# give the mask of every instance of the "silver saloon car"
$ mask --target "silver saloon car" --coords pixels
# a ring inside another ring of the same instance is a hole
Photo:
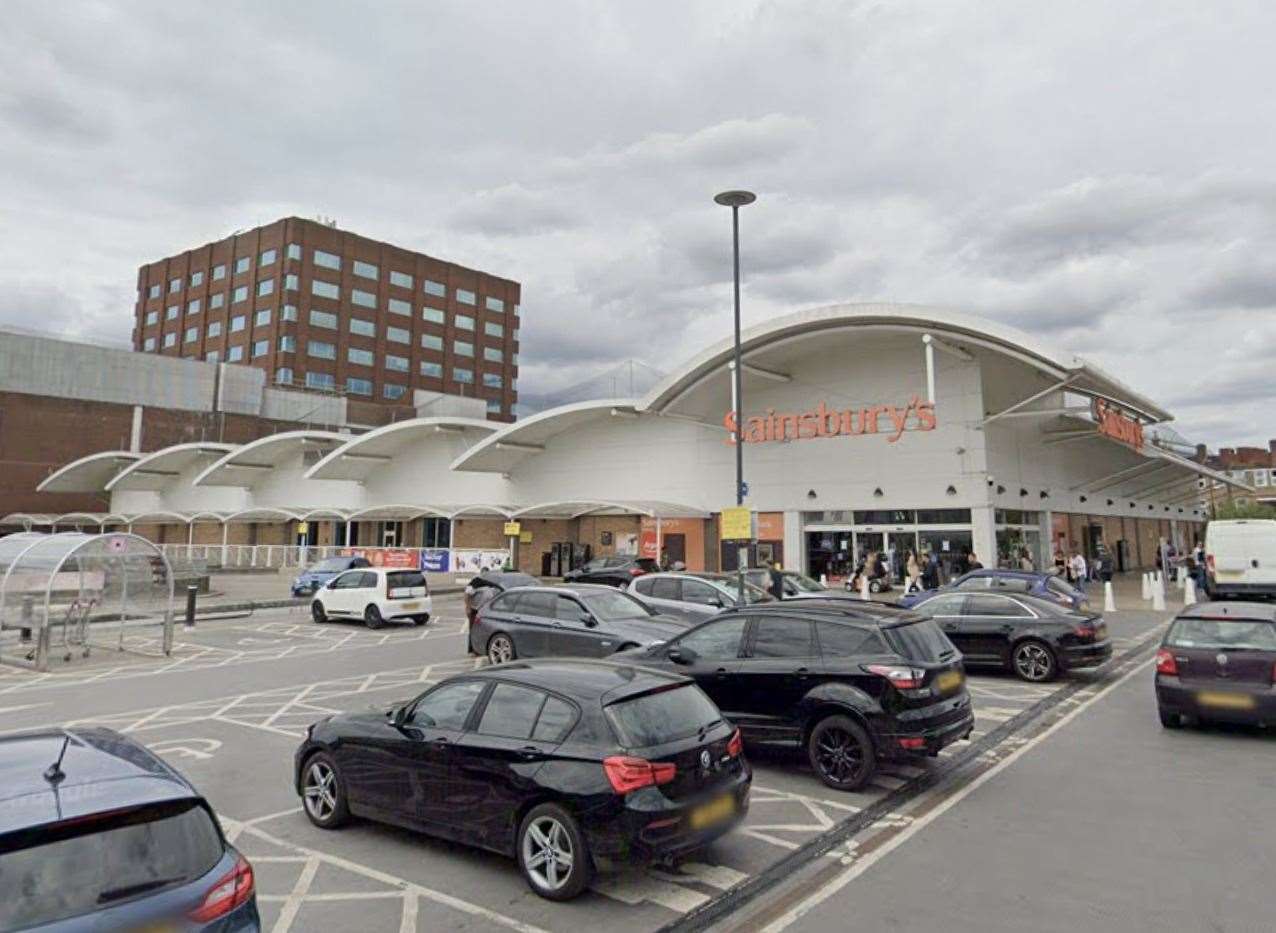
[[[657,612],[685,619],[689,623],[700,623],[727,608],[738,606],[737,576],[729,573],[705,573],[679,571],[648,574],[637,578],[626,589]],[[746,577],[745,600],[747,604],[770,601],[772,597],[763,590],[748,582]]]

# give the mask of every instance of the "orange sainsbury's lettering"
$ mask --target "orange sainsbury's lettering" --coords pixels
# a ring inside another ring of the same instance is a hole
[[[744,443],[777,442],[865,434],[887,433],[889,443],[897,443],[906,431],[932,431],[937,427],[937,421],[934,404],[913,396],[904,407],[892,405],[865,406],[858,408],[836,409],[823,400],[813,409],[800,412],[778,412],[769,408],[765,417],[757,416],[747,418],[741,435]],[[728,434],[726,444],[735,444],[736,424],[734,412],[728,411],[722,420]]]

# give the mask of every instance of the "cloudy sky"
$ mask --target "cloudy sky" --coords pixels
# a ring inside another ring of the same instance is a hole
[[[138,264],[287,214],[335,216],[341,226],[523,282],[521,389],[544,393],[633,356],[662,368],[730,332],[729,219],[710,197],[725,187],[750,187],[760,200],[743,214],[746,322],[832,301],[881,299],[952,304],[1026,328],[1093,360],[1173,408],[1182,434],[1217,445],[1275,438],[1276,363],[1276,6],[1267,1],[1077,0],[616,2],[145,3],[8,0],[0,47],[0,322],[126,342]]]

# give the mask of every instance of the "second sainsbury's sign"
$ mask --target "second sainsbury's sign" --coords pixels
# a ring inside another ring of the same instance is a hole
[[[1096,397],[1093,401],[1093,416],[1098,426],[1098,433],[1127,444],[1137,450],[1141,450],[1144,443],[1143,425],[1135,418],[1126,414],[1104,399]]]
[[[937,426],[934,404],[913,396],[905,406],[883,405],[842,409],[835,408],[822,401],[811,410],[793,413],[779,413],[770,408],[766,414],[748,417],[738,429],[744,443],[760,443],[870,434],[888,434],[888,443],[896,443],[906,431],[931,431]],[[734,446],[737,426],[734,412],[727,412],[722,422],[729,433],[727,443]]]

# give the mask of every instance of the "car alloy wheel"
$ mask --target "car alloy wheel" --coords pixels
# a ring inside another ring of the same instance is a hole
[[[489,641],[487,653],[489,661],[493,664],[501,664],[515,659],[516,655],[515,648],[509,636],[502,634],[497,634]]]
[[[592,863],[583,838],[570,814],[557,804],[542,804],[531,811],[523,821],[519,836],[519,864],[532,890],[543,897],[554,900],[567,900],[576,896],[584,889],[592,873]]]
[[[871,739],[861,726],[847,716],[828,716],[814,727],[808,742],[808,756],[812,766],[822,781],[829,786],[841,790],[856,790],[868,783],[876,769],[876,758]]]
[[[312,618],[315,623],[325,623],[327,619],[324,608],[321,602],[317,600],[312,603]]]
[[[1013,664],[1016,675],[1026,681],[1036,683],[1049,681],[1054,677],[1056,666],[1055,659],[1049,648],[1037,641],[1026,641],[1017,646],[1013,653]]]
[[[348,812],[335,767],[325,755],[315,755],[306,765],[302,785],[303,804],[307,815],[314,824],[322,828],[333,828],[345,820]]]
[[[379,629],[385,624],[382,616],[378,609],[375,605],[370,605],[365,609],[364,618],[366,626],[370,629]]]

